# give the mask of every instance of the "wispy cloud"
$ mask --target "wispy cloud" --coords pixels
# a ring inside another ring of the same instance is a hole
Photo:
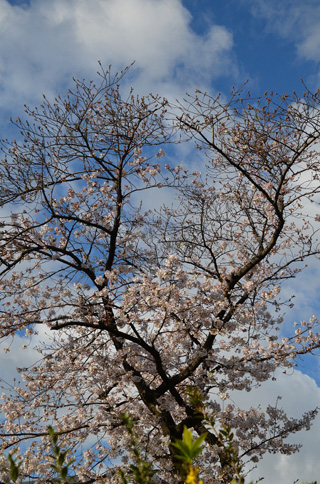
[[[274,0],[244,0],[244,3],[250,4],[253,15],[257,17],[262,18],[266,21],[266,30],[269,32],[275,32],[280,36],[295,44],[296,48],[296,52],[299,57],[317,62],[320,62],[320,34],[319,30],[320,16],[320,6],[319,2],[312,0],[307,0],[303,2],[296,0],[285,0],[281,2]]]

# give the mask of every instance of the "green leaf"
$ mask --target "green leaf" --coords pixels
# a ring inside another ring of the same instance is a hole
[[[187,444],[185,445],[191,446],[193,437],[192,432],[185,426],[184,425],[183,436],[183,441]]]
[[[180,450],[182,454],[188,454],[189,447],[188,447],[186,443],[180,440],[175,441],[177,442],[170,444]]]
[[[66,456],[68,452],[67,450],[65,451],[60,453],[57,459],[57,462],[59,466],[62,466],[64,464]]]
[[[208,434],[208,432],[206,432],[202,434],[195,440],[194,444],[198,446],[198,447],[203,443],[206,438]]]
[[[68,466],[66,466],[62,468],[60,472],[60,476],[63,478],[61,479],[65,479],[67,477],[68,471]]]
[[[171,445],[180,451],[179,454],[175,456],[178,459],[184,461],[188,465],[192,464],[194,458],[198,456],[202,451],[201,443],[206,439],[207,433],[201,434],[197,439],[193,441],[193,436],[191,431],[184,425],[183,436],[183,440],[178,439],[173,443]]]
[[[10,465],[10,469],[9,474],[12,481],[14,482],[18,479],[19,475],[19,471],[21,464],[22,466],[22,461],[18,463],[14,460],[13,454],[9,453],[8,458]]]

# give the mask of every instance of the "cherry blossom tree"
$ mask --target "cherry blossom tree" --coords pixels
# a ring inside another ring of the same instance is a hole
[[[9,348],[15,333],[38,340],[38,360],[32,367],[19,369],[23,383],[3,392],[0,436],[3,450],[22,447],[26,454],[21,472],[25,476],[51,476],[46,456],[49,447],[48,426],[52,425],[75,458],[75,472],[84,481],[119,480],[118,467],[126,460],[131,436],[124,430],[122,414],[131,414],[141,447],[158,470],[155,479],[164,483],[177,482],[175,452],[171,443],[182,436],[184,425],[199,436],[207,430],[192,396],[196,391],[219,428],[228,427],[234,431],[234,443],[242,460],[256,462],[266,451],[292,453],[299,447],[286,442],[286,437],[301,429],[308,429],[317,411],[312,409],[296,420],[287,416],[276,401],[265,408],[239,409],[229,395],[234,390],[247,391],[276,375],[277,368],[294,368],[297,355],[312,353],[319,347],[319,324],[316,317],[281,330],[283,311],[290,302],[280,300],[281,282],[298,275],[306,258],[318,255],[319,150],[320,122],[318,108],[320,93],[305,92],[304,98],[270,95],[254,100],[235,91],[227,102],[200,92],[173,106],[159,96],[123,95],[119,85],[127,71],[115,76],[101,69],[99,83],[76,81],[75,90],[51,103],[45,98],[39,109],[26,109],[26,120],[16,120],[22,139],[2,142],[1,181],[1,235],[0,250],[1,336]],[[213,427],[208,432],[201,463],[205,483],[230,482],[230,469]],[[199,171],[189,169],[197,163]]]

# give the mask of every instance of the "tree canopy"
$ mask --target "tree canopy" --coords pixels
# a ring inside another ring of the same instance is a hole
[[[255,462],[266,452],[292,453],[299,447],[286,441],[287,435],[309,427],[317,412],[313,408],[299,419],[291,419],[274,401],[266,408],[239,409],[230,397],[232,390],[247,391],[276,375],[277,368],[294,368],[297,355],[312,353],[320,344],[318,319],[292,324],[285,336],[280,332],[285,303],[279,296],[282,282],[298,275],[307,257],[318,257],[319,145],[320,130],[319,93],[306,92],[304,97],[270,94],[256,100],[237,90],[226,100],[199,91],[175,105],[158,96],[123,95],[120,86],[126,71],[114,76],[101,68],[99,83],[76,81],[74,90],[50,103],[45,97],[40,108],[26,110],[26,119],[14,122],[22,135],[17,141],[3,140],[0,170],[1,191],[0,254],[0,334],[3,339],[14,337],[15,333],[31,338],[40,331],[44,342],[38,345],[39,359],[33,367],[20,369],[24,383],[3,394],[0,436],[3,450],[30,443],[21,472],[25,475],[51,475],[45,459],[49,443],[48,425],[52,425],[76,457],[76,471],[81,480],[94,482],[103,477],[117,482],[121,455],[125,461],[131,438],[123,427],[121,415],[131,414],[141,449],[149,455],[157,469],[158,482],[177,483],[173,441],[182,437],[184,427],[192,428],[196,436],[207,432],[201,461],[205,483],[229,482],[230,474],[216,435],[206,428],[190,395],[196,390],[219,426],[231,426],[240,459]]]

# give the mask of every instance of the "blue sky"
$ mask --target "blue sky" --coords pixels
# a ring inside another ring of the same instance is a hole
[[[256,97],[267,90],[281,93],[304,90],[300,80],[302,77],[309,88],[315,91],[320,85],[320,0],[209,0],[0,0],[0,126],[2,138],[16,136],[8,120],[22,115],[24,102],[31,106],[41,103],[42,92],[52,98],[72,85],[72,76],[90,79],[94,77],[98,67],[97,61],[101,60],[104,66],[111,64],[118,71],[135,60],[135,65],[130,74],[130,81],[142,95],[152,91],[172,99],[181,98],[185,92],[200,88],[216,93],[220,91],[227,95],[233,85],[239,88],[248,79],[248,87]],[[283,393],[283,404],[290,412],[298,415],[304,410],[320,404],[319,360],[304,359],[298,372],[290,376],[280,374],[278,383],[266,385],[256,393],[241,397],[244,405],[263,404],[279,393]],[[318,452],[320,445],[320,417],[310,432],[301,436],[305,450],[290,459],[274,455],[263,461],[256,476],[264,474],[266,483],[292,484],[295,479],[320,479],[320,467]],[[320,289],[320,265],[314,265],[300,278],[290,283],[285,291],[296,293],[296,307],[287,317],[288,325],[293,319],[308,318],[314,314],[320,316],[320,305],[317,301]],[[12,377],[10,367],[25,366],[35,357],[30,348],[22,354],[29,362],[21,362],[20,340],[8,356],[0,359],[0,372],[7,380]]]
[[[293,15],[299,17],[294,24],[281,29],[281,17],[285,17],[287,12],[298,7],[301,2],[291,1],[266,1],[230,0],[226,1],[218,0],[214,1],[206,0],[183,0],[183,4],[193,15],[191,25],[199,34],[206,31],[213,22],[225,27],[232,33],[233,41],[233,47],[232,51],[236,65],[237,63],[239,81],[246,79],[250,80],[249,87],[257,95],[263,94],[266,90],[271,91],[283,92],[302,91],[301,78],[312,88],[317,87],[315,82],[319,72],[319,62],[301,55],[299,51],[299,46],[307,32],[304,31],[298,11]],[[305,15],[309,14],[315,16],[314,20],[319,22],[319,2],[306,1]],[[225,83],[222,79],[214,84],[224,91]],[[280,25],[276,24],[275,20],[280,21]],[[283,32],[288,29],[286,36]],[[296,27],[296,35],[293,34]]]
[[[250,79],[252,87],[257,94],[266,90],[290,90],[295,89],[302,70],[305,76],[307,66],[299,63],[295,57],[295,48],[292,42],[271,33],[268,28],[264,19],[255,17],[247,3],[235,0],[210,2],[203,0],[198,1],[186,0],[182,3],[193,13],[194,17],[192,24],[197,31],[205,30],[211,21],[224,26],[233,34],[233,49],[234,59],[238,66],[239,72],[239,80]],[[224,89],[224,82],[219,82],[219,88]]]

